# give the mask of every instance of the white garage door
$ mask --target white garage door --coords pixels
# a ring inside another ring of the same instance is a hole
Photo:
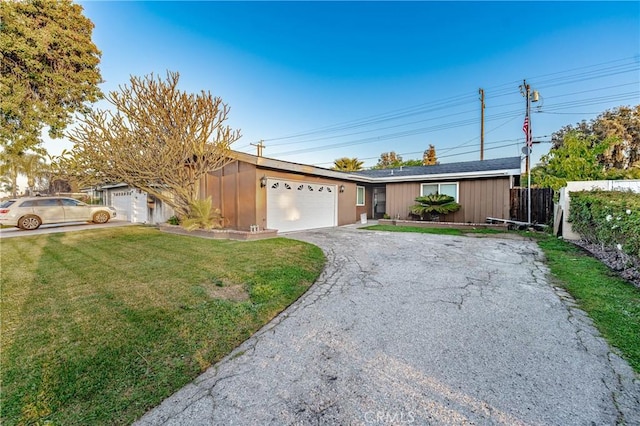
[[[111,197],[111,205],[117,210],[117,218],[135,223],[146,223],[147,219],[146,193],[142,193],[137,190],[127,188],[122,190],[116,189],[112,190]]]
[[[267,179],[267,229],[276,229],[281,232],[337,226],[337,187],[333,185],[274,179]]]

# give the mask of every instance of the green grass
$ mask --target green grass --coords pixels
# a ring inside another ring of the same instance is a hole
[[[325,260],[320,249],[309,244],[281,238],[251,242],[209,240],[161,233],[153,228],[127,227],[6,239],[0,244],[1,274],[1,400],[3,424],[129,424],[223,357],[300,296],[319,275]]]
[[[566,289],[577,301],[581,309],[588,313],[601,333],[612,346],[616,347],[636,372],[640,374],[640,290],[616,275],[607,267],[574,245],[559,239],[547,236],[538,236],[538,243],[544,252],[547,259],[547,265],[556,280],[555,284]]]
[[[471,233],[484,234],[499,234],[504,233],[504,231],[492,229],[479,228],[475,229],[462,230],[455,228],[440,228],[418,227],[406,226],[384,225],[371,225],[373,226],[362,227],[358,229],[395,232],[407,232],[420,233],[446,235],[459,236]]]

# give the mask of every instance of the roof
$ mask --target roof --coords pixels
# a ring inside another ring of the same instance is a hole
[[[387,169],[366,170],[354,172],[350,172],[350,175],[367,178],[375,182],[388,181],[443,180],[441,179],[466,177],[470,178],[479,177],[486,177],[519,175],[521,172],[521,158],[519,157],[513,157],[485,160],[439,164],[438,165],[406,167]]]
[[[513,157],[487,160],[440,164],[431,166],[404,167],[392,169],[368,170],[353,172],[337,171],[320,167],[267,158],[234,151],[231,155],[234,159],[256,165],[261,168],[267,168],[349,181],[364,183],[377,183],[411,181],[460,179],[464,178],[469,179],[476,178],[521,175],[521,157]]]

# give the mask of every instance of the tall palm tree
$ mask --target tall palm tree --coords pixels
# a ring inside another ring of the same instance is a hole
[[[354,158],[343,157],[338,159],[334,160],[334,165],[332,168],[333,170],[344,171],[348,172],[349,171],[357,171],[362,170],[364,162]]]
[[[20,172],[27,177],[27,184],[30,195],[33,191],[37,183],[47,176],[49,168],[45,161],[44,157],[42,155],[35,153],[27,153],[22,157],[21,168]]]
[[[17,196],[18,189],[17,180],[19,175],[23,175],[27,177],[27,183],[29,191],[32,191],[35,185],[38,181],[46,176],[48,167],[44,160],[44,158],[40,153],[28,152],[16,149],[12,146],[6,146],[0,153],[0,176],[2,176],[6,188],[10,189],[13,197]]]
[[[13,197],[17,197],[17,179],[21,169],[22,156],[24,155],[24,151],[17,150],[12,146],[8,146],[3,148],[2,152],[0,152],[0,173],[6,182],[5,186],[10,189]]]

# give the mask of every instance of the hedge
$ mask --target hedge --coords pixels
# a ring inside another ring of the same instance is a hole
[[[595,190],[589,191],[571,192],[569,221],[572,225],[572,229],[590,242],[610,247],[615,247],[627,254],[640,257],[640,194],[629,191],[603,191]]]

